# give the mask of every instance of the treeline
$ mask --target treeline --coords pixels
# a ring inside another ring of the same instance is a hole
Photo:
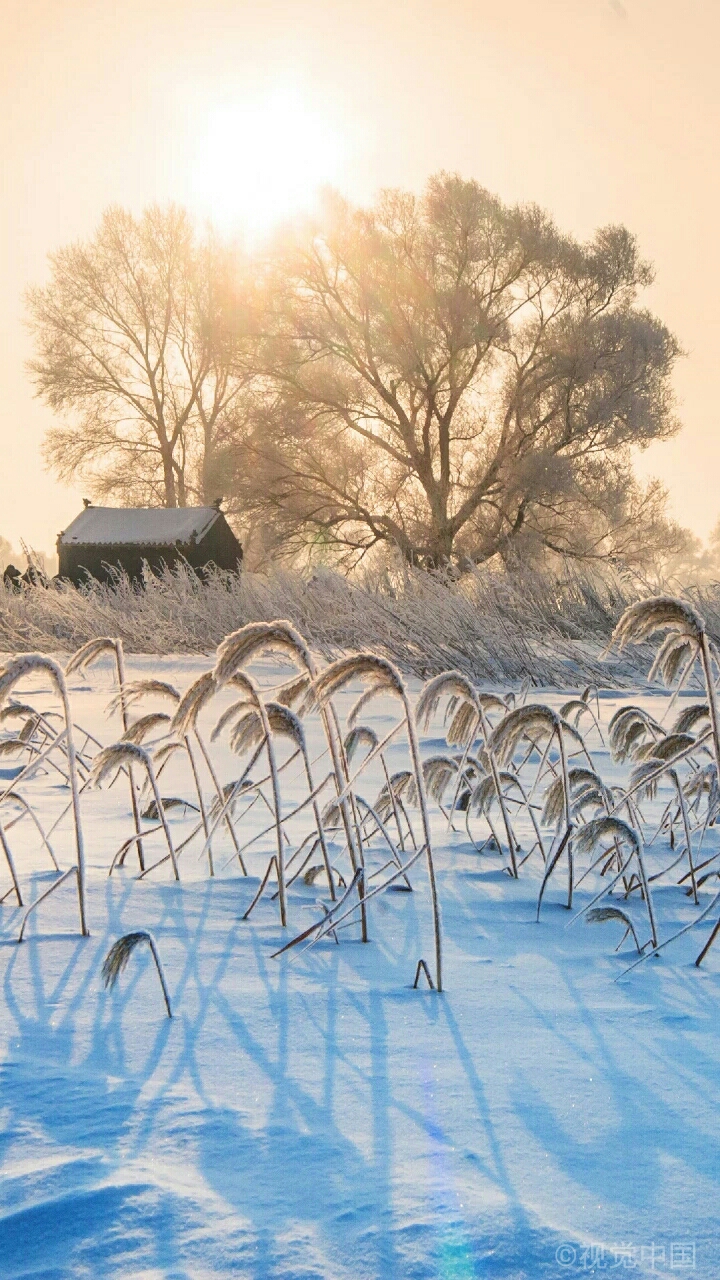
[[[297,223],[252,256],[199,231],[182,208],[150,208],[137,218],[117,207],[107,210],[93,239],[52,253],[48,284],[30,290],[27,300],[36,353],[29,369],[38,394],[58,415],[46,441],[46,459],[59,478],[85,481],[93,499],[139,506],[208,503],[222,495],[254,565],[281,556],[349,564],[390,552],[418,566],[465,568],[492,561],[536,563],[549,554],[656,569],[697,554],[687,534],[666,517],[664,491],[656,481],[642,487],[632,473],[631,451],[677,431],[670,377],[680,351],[675,337],[640,302],[653,274],[625,227],[605,227],[584,245],[564,233],[536,206],[507,206],[474,182],[440,173],[419,197],[398,191],[384,192],[372,208],[358,209],[331,195],[317,218]]]

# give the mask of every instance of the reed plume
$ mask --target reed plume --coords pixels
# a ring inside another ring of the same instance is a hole
[[[287,620],[277,620],[270,623],[258,622],[248,624],[225,638],[218,647],[215,674],[218,683],[222,685],[241,667],[262,651],[271,650],[292,658],[301,665],[312,675],[314,671],[314,663],[307,645],[298,631]]]
[[[217,691],[218,685],[213,672],[209,671],[204,673],[192,683],[181,697],[171,723],[171,731],[177,733],[183,737],[196,728],[198,716]]]
[[[482,729],[489,766],[506,834],[513,877],[518,875],[516,852],[518,845],[503,792],[495,753],[489,742],[492,731],[486,716],[486,708],[499,705],[505,714],[505,705],[492,695],[480,695],[461,672],[450,670],[428,681],[421,691],[416,708],[418,723],[427,728],[442,699],[449,698],[446,716],[451,716],[446,736],[447,745],[460,745],[467,756],[480,728]],[[450,822],[458,800],[463,769],[461,764],[458,786],[450,809]]]
[[[377,734],[367,726],[354,726],[348,733],[343,743],[346,760],[350,763],[358,750],[365,748],[372,752],[378,746],[379,742]]]
[[[154,697],[166,700],[176,704],[180,701],[180,693],[171,683],[154,679],[143,679],[125,683],[124,689],[124,698],[122,693],[117,694],[108,702],[107,713],[111,714],[121,708],[123,701],[128,709],[147,697]]]
[[[218,691],[219,685],[214,672],[208,671],[199,676],[188,688],[178,702],[176,711],[171,722],[171,731],[179,734],[184,741],[194,777],[204,824],[206,819],[199,777],[190,742],[191,732],[201,752],[218,798],[222,802],[222,789],[209,752],[201,735],[197,723],[200,713],[207,706]],[[226,810],[223,816],[223,820],[233,843],[243,874],[248,874],[240,852],[240,847],[230,815]],[[207,844],[210,874],[214,876],[214,871],[211,846]]]
[[[66,667],[66,675],[79,671],[84,673],[103,653],[112,653],[115,663],[117,681],[118,685],[117,706],[121,713],[124,734],[128,732],[129,724],[123,646],[121,638],[100,637],[89,641],[78,649],[70,658]],[[132,767],[128,767],[128,776],[136,846],[140,868],[144,871],[144,858],[137,795]]]
[[[274,701],[294,709],[296,705],[302,703],[308,691],[311,681],[309,674],[305,672],[288,681],[274,691]]]
[[[676,719],[672,727],[671,732],[677,734],[689,733],[705,720],[709,720],[709,707],[707,703],[701,703],[697,704],[693,704],[681,710]]]
[[[102,972],[105,988],[112,990],[121,974],[126,967],[131,954],[139,944],[146,943],[150,949],[161,986],[168,1017],[173,1017],[168,989],[156,942],[150,931],[142,930],[126,934],[116,941],[108,952],[103,965]]]
[[[210,737],[212,743],[216,742],[224,731],[230,725],[237,720],[248,711],[254,709],[254,700],[246,697],[238,700],[229,705],[221,715],[212,730]]]
[[[532,738],[535,746],[538,739],[555,737],[560,755],[564,755],[564,736],[568,737],[584,750],[584,742],[580,733],[550,708],[542,704],[526,704],[509,712],[493,731],[490,737],[489,745],[494,751],[500,764],[505,767],[510,764],[518,747],[524,738]]]
[[[0,704],[4,701],[20,680],[36,672],[42,672],[49,677],[62,703],[75,835],[79,908],[82,936],[88,936],[85,884],[86,877],[84,847],[79,796],[77,765],[72,719],[65,675],[61,667],[55,660],[40,654],[25,654],[11,659],[0,671]],[[29,908],[27,916],[37,903]],[[43,897],[49,896],[50,889]]]
[[[650,714],[640,707],[632,705],[621,708],[612,716],[608,728],[610,750],[615,761],[621,763],[632,757],[640,748],[648,743],[655,743],[665,735],[663,728]]]
[[[139,765],[146,772],[155,801],[158,815],[162,825],[176,881],[180,879],[176,855],[162,800],[152,759],[146,748],[129,742],[119,742],[104,749],[95,757],[90,777],[91,785],[99,786],[107,775],[126,765]]]
[[[388,660],[374,654],[362,653],[338,659],[327,667],[315,679],[308,697],[308,707],[320,704],[332,698],[351,682],[369,678],[374,697],[384,693],[394,695],[402,700],[405,693],[404,685],[398,671]]]
[[[673,597],[659,596],[634,602],[625,610],[613,631],[606,653],[615,645],[621,650],[627,643],[640,643],[661,630],[669,629],[678,635],[684,635],[698,643],[705,629],[704,620],[687,602]]]
[[[88,667],[92,665],[97,659],[105,653],[111,653],[116,657],[116,640],[108,637],[99,637],[91,640],[75,651],[66,664],[65,671],[66,676],[79,672],[85,673]]]
[[[577,729],[579,726],[579,721],[583,714],[589,715],[590,718],[597,731],[601,741],[604,741],[598,718],[592,710],[588,703],[583,697],[579,699],[571,699],[561,706],[559,710],[559,714],[561,718],[567,721]]]
[[[624,911],[615,907],[596,907],[586,912],[585,917],[586,923],[605,923],[609,921],[619,921],[625,926],[625,930],[615,950],[619,950],[629,933],[632,935],[635,946],[640,955],[642,952],[633,921]]]
[[[218,648],[215,675],[219,684],[225,684],[256,654],[266,649],[282,653],[300,666],[312,682],[317,676],[316,664],[303,638],[290,622],[281,619],[270,623],[251,623],[228,636]],[[332,704],[320,707],[323,726],[333,762],[336,789],[340,798],[340,809],[356,885],[361,904],[361,929],[363,942],[368,940],[366,911],[362,900],[364,891],[363,877],[354,875],[363,864],[362,840],[346,797],[344,793],[348,775],[338,726]],[[296,684],[292,700],[296,700],[298,689]]]
[[[639,643],[662,631],[670,632],[658,651],[650,674],[660,673],[668,684],[673,681],[684,661],[684,669],[678,685],[678,691],[690,673],[698,657],[700,659],[707,695],[715,764],[720,775],[720,722],[712,664],[712,653],[704,619],[688,602],[671,597],[661,596],[637,602],[626,610],[615,627],[606,654],[615,643],[620,650],[628,643]]]
[[[603,810],[608,814],[614,805],[614,795],[595,771],[581,767],[573,767],[568,770],[571,818],[577,819],[585,808],[590,807]],[[565,816],[564,780],[561,775],[554,779],[546,791],[542,816],[542,823],[559,828]]]
[[[121,741],[137,745],[141,745],[144,741],[154,730],[169,726],[171,717],[166,713],[150,713],[133,722],[122,735]]]
[[[49,855],[56,871],[60,870],[55,854],[49,839],[34,809],[24,797],[18,791],[9,791],[4,793],[0,800],[0,802],[20,805],[21,813],[8,821],[6,829],[9,830],[26,816],[29,816],[39,835],[41,840]]]
[[[583,739],[579,732],[548,707],[541,704],[526,704],[509,712],[493,731],[489,738],[488,747],[497,757],[501,765],[511,765],[516,750],[523,739],[529,739],[536,746],[538,741],[547,738],[547,746],[538,771],[538,780],[548,755],[551,742],[555,741],[560,759],[563,789],[564,817],[566,835],[560,846],[567,853],[568,875],[568,910],[572,907],[574,880],[573,842],[570,834],[572,825],[569,775],[565,738],[568,737],[585,749]],[[550,873],[552,866],[546,874],[546,879]]]
[[[689,814],[685,792],[677,771],[668,765],[664,772],[674,787],[678,804],[678,811],[681,817],[685,839],[692,895],[696,906],[698,903],[696,869],[694,864]],[[655,797],[660,776],[658,770],[658,759],[665,760],[672,757],[674,753],[669,752],[644,761],[636,766],[631,773],[629,790],[643,794],[651,799]],[[664,749],[667,740],[657,746]],[[676,738],[684,737],[687,735],[671,735]],[[679,858],[671,865],[677,865]]]
[[[449,756],[437,755],[424,759],[423,764],[423,776],[428,797],[441,806],[446,789],[458,773],[458,762]],[[414,803],[416,799],[411,790],[409,794],[410,803]]]
[[[636,751],[635,758],[640,762],[649,760],[662,761],[672,760],[678,753],[697,745],[695,737],[687,733],[672,733],[657,741],[651,741]],[[697,749],[703,750],[702,746]]]
[[[415,712],[418,725],[426,730],[444,698],[449,698],[449,715],[453,717],[447,741],[449,745],[471,746],[482,720],[482,714],[477,693],[462,672],[451,670],[434,677],[423,686],[416,704]]]
[[[612,881],[601,890],[579,914],[583,915],[593,907],[600,899],[609,893],[628,868],[634,856],[638,870],[638,878],[646,904],[651,932],[651,941],[653,949],[658,946],[658,935],[653,900],[645,867],[643,845],[639,832],[627,823],[613,816],[603,816],[590,822],[578,830],[575,838],[576,850],[581,855],[591,853],[606,841],[624,843],[630,847],[630,854]]]
[[[393,788],[385,755],[381,749],[377,734],[370,727],[354,723],[344,741],[343,746],[345,757],[349,765],[357,751],[366,746],[369,754],[366,760],[372,758],[375,753],[379,755],[385,779],[384,791],[389,807],[384,820],[389,819],[391,811],[397,832],[400,849],[404,852],[405,846],[402,819],[404,808]],[[405,816],[410,831],[409,819]],[[347,722],[351,722],[350,716]]]
[[[249,705],[247,710],[241,713],[231,736],[231,745],[237,752],[264,743],[270,772],[277,851],[275,857],[277,872],[281,923],[284,928],[287,924],[287,911],[284,838],[282,828],[281,796],[278,770],[273,741],[273,728],[270,721],[269,712],[254,681],[234,668],[226,653],[225,661],[215,669],[221,672],[220,678],[212,671],[205,686],[208,691],[205,695],[200,690],[199,697],[207,699],[223,684],[232,683],[243,691]],[[306,764],[305,739],[299,719],[290,709],[279,704],[271,704],[273,719],[277,731],[291,737],[305,754]],[[233,654],[244,651],[244,645],[237,643],[232,650]]]
[[[8,719],[18,718],[25,720],[38,717],[38,713],[35,708],[27,704],[12,701],[0,710],[0,723],[4,723]]]
[[[415,718],[403,681],[397,669],[386,659],[373,654],[364,653],[340,659],[330,665],[314,680],[312,688],[313,698],[321,705],[352,682],[361,679],[369,681],[375,695],[383,693],[397,697],[402,704],[415,784],[420,808],[432,905],[435,955],[436,988],[442,993],[442,938],[440,912],[435,875],[429,814]]]
[[[398,769],[397,773],[392,773],[380,791],[374,807],[386,823],[392,812],[392,799],[399,800],[405,795],[409,801],[414,775],[412,769]]]

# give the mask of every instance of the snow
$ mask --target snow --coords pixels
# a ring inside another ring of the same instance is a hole
[[[219,518],[215,507],[183,508],[113,508],[89,506],[75,518],[61,536],[62,543],[66,545],[171,545],[188,542],[192,536],[202,538],[212,523]]]
[[[171,882],[167,866],[140,882],[131,863],[107,878],[112,855],[131,829],[127,788],[121,779],[113,788],[83,793],[91,938],[79,937],[74,891],[68,882],[31,916],[25,943],[15,944],[22,915],[10,894],[0,910],[0,1277],[60,1278],[350,1280],[523,1280],[591,1274],[720,1276],[719,1220],[720,942],[699,970],[692,964],[712,920],[622,978],[634,955],[626,943],[617,955],[618,926],[568,925],[561,875],[549,884],[539,925],[535,919],[540,870],[532,858],[512,882],[497,855],[477,855],[461,825],[451,834],[439,812],[433,818],[445,944],[445,992],[411,989],[417,959],[433,960],[429,897],[422,862],[410,872],[415,892],[382,893],[369,905],[370,944],[355,929],[273,960],[272,952],[316,918],[323,888],[296,882],[288,892],[290,931],[280,929],[276,904],[265,896],[248,922],[241,921],[272,848],[271,837],[250,855],[247,880],[231,866],[213,881],[191,847],[181,856],[181,884]],[[134,928],[153,931],[167,976],[175,1016],[168,1020],[149,952],[138,947],[113,992],[102,989],[101,964],[114,940]],[[75,718],[106,744],[120,735],[120,725],[103,714],[112,690],[109,668],[97,668],[71,690]],[[54,879],[26,821],[9,833],[28,902]],[[183,688],[210,663],[201,659],[128,658],[128,680],[151,674]],[[654,893],[663,938],[698,913],[671,879]],[[44,813],[59,813],[69,798],[60,778],[45,774],[27,789]],[[392,726],[396,703],[371,703],[369,719],[379,734]],[[163,794],[192,794],[179,761],[163,781]],[[64,820],[54,844],[62,867],[72,864],[72,832]],[[290,674],[266,658],[253,671],[269,687]],[[20,693],[37,707],[55,705],[40,680]],[[223,781],[238,776],[238,764],[224,747],[218,750]],[[611,782],[618,771],[591,734],[601,773]],[[225,834],[215,840],[218,867],[232,851]],[[173,832],[188,830],[193,819],[171,810]],[[439,731],[423,740],[426,755],[445,747]],[[615,694],[601,700],[604,724],[620,701]],[[400,739],[388,752],[395,769],[406,759]],[[643,704],[660,716],[664,700],[644,695]],[[592,897],[594,881],[578,890],[578,906]],[[354,700],[348,693],[337,700],[343,715]],[[147,845],[162,855],[161,831]],[[285,803],[304,794],[299,778]]]

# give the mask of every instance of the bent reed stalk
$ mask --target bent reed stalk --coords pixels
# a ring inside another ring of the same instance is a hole
[[[430,823],[424,777],[414,713],[403,681],[398,670],[387,660],[372,654],[360,654],[353,657],[341,659],[327,667],[313,683],[313,697],[321,704],[354,680],[369,678],[374,695],[385,693],[399,698],[403,707],[406,730],[425,841],[426,860],[431,897],[434,937],[436,984],[438,992],[442,992],[442,933],[433,855]]]
[[[139,930],[122,936],[113,944],[104,961],[102,973],[105,988],[112,990],[128,962],[130,955],[140,943],[147,943],[150,949],[161,986],[168,1018],[173,1017],[169,993],[157,945],[153,936],[148,930]]]
[[[162,825],[176,882],[180,880],[179,868],[169,827],[152,760],[148,752],[141,746],[127,742],[120,742],[103,749],[95,758],[91,772],[91,785],[99,787],[105,777],[119,767],[133,763],[138,764],[145,770],[154,796],[158,817]]]
[[[118,638],[102,637],[87,643],[75,652],[67,663],[65,670],[67,676],[77,671],[84,673],[104,653],[111,652],[114,656],[119,693],[118,695],[124,735],[128,732],[129,725],[123,647],[122,640]],[[135,841],[140,869],[144,870],[144,858],[138,802],[132,767],[130,764],[128,771],[132,813],[136,839]]]
[[[718,661],[700,615],[680,600],[661,598],[633,605],[616,629],[612,643],[623,645],[666,630],[651,670],[666,679],[686,679],[691,660],[702,667],[707,701],[680,713],[670,733],[641,708],[624,706],[610,719],[609,742],[614,758],[630,771],[622,786],[608,787],[595,769],[577,725],[586,714],[601,739],[600,718],[588,709],[586,696],[565,698],[560,715],[543,703],[518,698],[478,692],[459,668],[447,671],[425,683],[414,708],[399,668],[381,654],[355,653],[322,665],[290,622],[250,623],[227,636],[218,648],[214,668],[193,681],[183,694],[162,680],[126,681],[120,644],[105,637],[84,646],[68,663],[67,671],[83,670],[106,652],[115,654],[119,692],[111,705],[123,714],[123,740],[94,754],[95,740],[87,734],[80,754],[74,742],[68,695],[50,660],[35,654],[14,659],[0,674],[0,702],[22,675],[37,670],[50,675],[63,703],[62,729],[56,732],[46,714],[18,702],[0,710],[0,722],[19,718],[23,731],[3,736],[0,747],[34,753],[12,782],[29,781],[67,759],[78,861],[27,909],[20,937],[30,912],[68,877],[77,876],[82,930],[86,932],[84,850],[79,807],[80,783],[144,769],[158,824],[144,831],[133,812],[133,831],[112,862],[162,828],[168,852],[140,875],[169,861],[179,881],[178,854],[196,839],[210,875],[215,875],[212,840],[226,822],[244,873],[243,851],[253,847],[266,858],[265,839],[274,847],[250,910],[276,874],[281,924],[286,927],[291,904],[304,892],[300,878],[318,849],[332,904],[316,902],[324,916],[288,944],[319,941],[360,920],[363,941],[367,941],[367,905],[399,878],[409,887],[406,871],[425,854],[433,920],[432,984],[443,991],[443,940],[429,804],[436,803],[452,831],[455,815],[481,813],[504,856],[499,837],[504,825],[510,861],[502,866],[515,880],[537,847],[545,863],[536,911],[560,859],[567,853],[568,909],[578,886],[590,875],[600,876],[579,915],[594,921],[631,920],[620,908],[593,905],[619,885],[626,899],[639,892],[647,906],[651,938],[641,951],[660,949],[651,884],[673,870],[684,854],[648,875],[645,850],[668,834],[672,851],[680,827],[687,848],[689,889],[695,903],[718,854],[700,861],[703,838],[720,813],[717,782],[720,741],[714,666]],[[208,744],[212,748],[221,729],[230,730],[230,746],[248,762],[240,781],[221,785],[211,753],[198,733],[198,717],[217,694],[235,688],[239,699],[221,713]],[[246,666],[268,649],[291,659],[300,674],[264,693],[247,673]],[[376,697],[393,696],[402,708],[383,735],[357,720]],[[163,800],[157,780],[174,753],[182,748],[189,762],[181,790]],[[446,751],[424,757],[419,726],[425,729],[444,698]],[[308,750],[309,724],[319,725],[333,768],[316,786]],[[674,791],[654,836],[649,836],[644,808],[669,781]],[[176,849],[164,809],[183,804],[196,811]],[[18,905],[23,893],[7,835],[17,817],[0,829],[0,857],[6,861]],[[360,698],[352,691],[348,738],[342,737],[334,699],[357,681],[363,686]],[[173,715],[155,711],[132,722],[126,711],[148,695],[172,701]],[[359,780],[382,770],[385,784],[373,806],[358,794]],[[218,800],[205,806],[197,741],[212,777]],[[268,776],[251,782],[248,772],[260,754],[267,754]],[[237,801],[245,840],[241,847],[229,818]],[[406,757],[400,769],[383,754],[393,740]],[[302,803],[287,804],[286,783],[301,787]],[[697,959],[701,963],[720,932],[718,922]],[[423,834],[416,839],[409,811],[418,808]],[[325,784],[335,785],[335,796],[326,807],[320,797]],[[200,809],[189,804],[190,769]],[[542,843],[547,826],[556,828],[552,846]],[[319,867],[305,874],[307,888],[318,880]],[[263,803],[270,812],[270,826],[257,818]],[[588,760],[581,769],[572,760],[583,752]],[[591,854],[576,877],[576,859]],[[329,850],[345,836],[340,855]],[[430,976],[423,962],[415,977]],[[279,754],[282,740],[293,748]],[[342,912],[334,910],[341,892]]]
[[[73,725],[65,674],[57,661],[42,654],[35,653],[17,656],[9,661],[0,671],[0,704],[5,701],[11,691],[20,680],[36,672],[42,672],[48,675],[62,703],[65,728],[64,735],[66,744],[75,836],[79,911],[82,937],[89,936],[86,906],[86,869],[78,784],[77,760],[73,730]],[[47,898],[55,885],[42,896]]]

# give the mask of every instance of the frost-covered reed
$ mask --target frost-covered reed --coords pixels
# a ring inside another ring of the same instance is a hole
[[[28,909],[20,931],[19,942],[23,938],[26,920],[31,911],[52,893],[65,878],[73,872],[77,882],[81,932],[84,937],[88,935],[86,903],[86,874],[84,846],[78,784],[78,766],[72,717],[65,674],[57,661],[43,654],[32,653],[20,655],[10,660],[0,671],[0,706],[20,681],[40,672],[49,677],[62,705],[64,725],[63,737],[67,758],[75,838],[76,863],[74,867],[57,881]],[[60,744],[60,734],[49,749]]]
[[[152,934],[146,930],[138,930],[122,936],[112,946],[105,959],[102,970],[102,976],[106,989],[112,990],[127,964],[131,954],[140,944],[147,943],[150,949],[161,986],[168,1018],[173,1018],[169,993],[162,964],[156,942]]]
[[[40,654],[19,655],[0,672],[0,747],[19,756],[20,772],[0,802],[16,811],[0,822],[0,850],[18,906],[23,902],[22,872],[12,850],[12,826],[29,812],[57,868],[49,836],[23,791],[42,769],[54,767],[70,790],[76,837],[75,861],[28,910],[71,875],[77,878],[82,928],[86,933],[84,853],[80,807],[80,789],[135,770],[146,778],[151,805],[133,811],[133,830],[111,861],[111,871],[132,847],[148,848],[155,832],[162,834],[168,852],[139,871],[141,880],[168,861],[179,882],[179,855],[190,846],[214,876],[213,846],[229,835],[242,872],[250,849],[264,858],[259,882],[243,918],[265,908],[268,885],[284,928],[299,903],[295,885],[326,887],[331,902],[317,901],[314,921],[286,941],[276,954],[316,945],[325,938],[339,944],[341,929],[354,925],[368,941],[371,903],[390,886],[412,889],[408,872],[424,857],[433,923],[434,965],[417,964],[416,986],[423,974],[439,993],[444,989],[443,939],[432,813],[457,840],[463,813],[468,839],[465,849],[484,860],[500,854],[511,878],[537,875],[537,916],[556,867],[567,858],[567,907],[587,881],[591,892],[578,915],[596,923],[615,921],[632,935],[642,957],[673,941],[660,935],[651,886],[673,880],[706,918],[720,896],[704,908],[700,894],[719,869],[708,833],[720,817],[716,680],[720,667],[707,627],[696,607],[670,597],[633,603],[615,627],[612,644],[622,646],[662,637],[650,674],[681,684],[693,671],[703,679],[704,699],[672,714],[675,693],[657,720],[640,706],[623,706],[610,720],[607,739],[614,761],[624,769],[623,785],[608,786],[592,755],[605,743],[599,691],[591,687],[548,706],[527,681],[502,695],[481,688],[458,666],[431,676],[413,700],[401,669],[383,652],[353,652],[325,661],[289,619],[252,621],[223,637],[212,665],[183,691],[159,677],[127,682],[120,642],[104,635],[78,649],[66,671],[88,673],[104,653],[114,658],[118,688],[109,710],[122,713],[122,738],[104,747],[86,733],[78,752],[65,675],[57,662]],[[19,680],[36,672],[49,675],[63,705],[60,729],[47,708],[8,699]],[[248,668],[269,650],[290,660],[296,672],[277,687],[262,688]],[[222,782],[216,744],[224,734],[240,774]],[[108,972],[117,976],[144,932],[121,939]],[[372,722],[378,698],[393,701],[399,710],[381,735]],[[647,914],[650,939],[638,946],[637,901]],[[159,778],[171,761],[176,795],[161,795]],[[446,746],[422,741],[440,716]],[[382,775],[376,800],[364,794],[364,780]],[[651,825],[644,810],[662,798],[660,821]],[[341,732],[338,705],[350,693],[351,708]],[[406,757],[391,770],[387,754],[390,744]],[[701,963],[720,931],[716,924],[697,959]],[[181,835],[174,839],[165,811],[173,808]],[[615,893],[631,904],[627,909],[606,900]]]
[[[473,681],[520,684],[527,677],[535,684],[631,684],[644,670],[645,656],[629,650],[604,664],[598,660],[624,607],[640,594],[633,582],[610,570],[598,571],[569,566],[560,572],[529,570],[512,572],[481,568],[459,579],[406,568],[350,580],[326,567],[304,573],[277,568],[266,573],[212,574],[202,581],[182,567],[135,584],[119,576],[114,584],[12,592],[0,585],[0,647],[12,653],[23,646],[70,652],[99,636],[119,636],[127,652],[211,652],[227,635],[248,623],[288,618],[316,653],[329,661],[347,651],[373,651],[389,658],[404,672],[423,678],[457,668]],[[714,608],[720,633],[720,591]]]

